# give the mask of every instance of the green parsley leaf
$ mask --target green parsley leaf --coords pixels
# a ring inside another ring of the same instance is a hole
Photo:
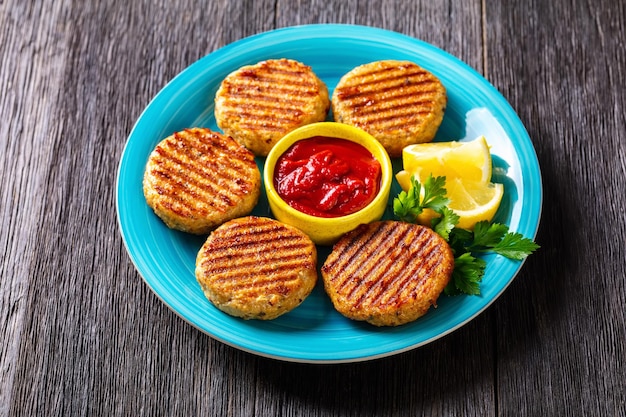
[[[473,232],[465,229],[455,228],[450,232],[448,242],[451,247],[455,253],[461,254],[467,251],[466,247],[469,245],[473,238]]]
[[[511,259],[518,260],[522,260],[541,247],[531,240],[518,233],[507,233],[501,241],[492,248],[493,252]]]
[[[490,223],[484,221],[476,224],[473,233],[473,241],[467,247],[468,251],[476,253],[493,252],[506,257],[510,259],[519,260],[523,259],[539,248],[538,244],[518,233],[509,232],[508,226],[497,223]]]
[[[403,191],[394,199],[393,204],[394,213],[400,220],[411,223],[416,223],[418,216],[422,213],[424,209],[431,209],[438,213],[449,203],[449,199],[446,198],[445,177],[439,177],[433,178],[431,174],[426,180],[423,185],[413,176],[411,178],[411,185],[408,191]]]
[[[432,221],[432,226],[433,230],[446,240],[449,240],[450,233],[458,222],[460,217],[446,206],[443,206],[440,210],[441,217],[434,218]]]
[[[433,178],[432,173],[426,180],[423,185],[424,191],[422,202],[422,206],[425,208],[429,208],[438,213],[448,204],[450,200],[446,196],[445,182],[446,178],[445,176]]]
[[[422,213],[422,209],[419,205],[419,199],[415,197],[415,188],[411,187],[407,192],[403,191],[394,199],[393,204],[394,214],[402,221],[410,223],[415,223],[417,220],[417,216]]]
[[[444,290],[447,295],[456,295],[461,294],[476,295],[480,295],[480,283],[483,277],[486,266],[485,261],[466,252],[454,259],[454,268],[450,282]]]
[[[474,226],[473,233],[473,241],[468,249],[473,250],[480,250],[486,248],[490,248],[501,241],[504,236],[508,231],[508,226],[496,223],[490,223],[486,221],[480,221]]]

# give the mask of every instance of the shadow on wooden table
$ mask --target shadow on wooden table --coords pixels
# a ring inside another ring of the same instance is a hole
[[[353,412],[360,416],[371,415],[387,415],[393,411],[421,409],[426,403],[430,407],[445,409],[450,397],[467,397],[468,403],[493,403],[493,382],[494,378],[493,345],[489,336],[490,314],[483,314],[463,328],[439,340],[411,351],[386,358],[350,364],[320,365],[287,363],[266,359],[258,359],[258,397],[261,402],[265,398],[279,398],[283,396],[291,401],[295,401],[308,409],[319,409]],[[272,404],[264,404],[262,409],[273,408]],[[474,343],[482,339],[486,343]]]

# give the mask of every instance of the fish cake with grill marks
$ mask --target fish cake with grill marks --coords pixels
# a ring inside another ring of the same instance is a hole
[[[271,59],[243,67],[229,74],[222,82],[215,96],[215,116],[217,124],[226,134],[230,135],[258,156],[266,156],[277,141],[291,131],[304,125],[325,120],[330,106],[329,96],[327,87],[316,75],[309,66],[297,61],[288,59]]]
[[[219,225],[231,219],[249,214],[257,204],[260,193],[261,182],[260,173],[252,153],[232,138],[205,128],[191,128],[175,133],[161,141],[155,148],[149,157],[144,174],[143,189],[147,203],[169,228],[195,234],[206,234]]]
[[[425,314],[431,306],[435,306],[439,296],[449,282],[454,266],[454,256],[447,242],[431,229],[424,226],[394,221],[380,221],[360,226],[345,235],[336,243],[321,269],[325,289],[337,311],[351,319],[365,321],[377,326],[397,326],[413,321]]]
[[[231,315],[245,319],[271,320],[296,308],[312,291],[317,281],[317,256],[316,247],[309,237],[298,229],[270,218],[249,216],[230,221],[220,226],[211,233],[197,255],[196,266],[196,277],[206,297],[219,309]]]
[[[429,142],[433,140],[443,118],[447,103],[446,89],[436,76],[414,63],[406,61],[384,60],[358,66],[343,76],[338,83],[333,93],[332,100],[333,115],[336,121],[356,126],[368,132],[382,143],[391,157],[400,157],[403,148],[411,144]]]

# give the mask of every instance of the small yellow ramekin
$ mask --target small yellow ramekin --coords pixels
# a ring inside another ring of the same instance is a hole
[[[298,228],[309,236],[317,245],[332,245],[344,234],[354,229],[361,224],[365,224],[381,219],[387,206],[393,173],[390,159],[386,151],[379,141],[365,131],[349,125],[335,122],[321,122],[303,126],[289,133],[276,143],[266,158],[263,175],[265,188],[270,208],[275,218],[280,221]],[[333,218],[318,217],[301,212],[287,204],[280,196],[274,186],[274,176],[275,166],[279,157],[295,143],[301,140],[311,138],[317,136],[335,137],[352,141],[361,145],[370,151],[380,164],[381,168],[381,184],[377,195],[366,207],[352,214]]]

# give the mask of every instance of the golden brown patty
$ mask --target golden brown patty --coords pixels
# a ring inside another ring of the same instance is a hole
[[[431,305],[435,305],[438,297],[448,283],[454,267],[454,258],[451,250],[446,241],[429,228],[404,222],[382,221],[361,226],[345,235],[336,243],[321,270],[325,288],[335,307],[340,313],[353,320],[363,320],[378,326],[396,326],[412,321],[425,314]]]
[[[411,62],[387,60],[369,63],[355,68],[341,78],[333,93],[332,100],[333,115],[336,121],[353,125],[365,130],[380,141],[392,157],[399,157],[403,148],[410,144],[428,142],[432,141],[442,121],[447,102],[446,90],[438,78],[431,73]]]
[[[260,172],[255,162],[253,154],[230,137],[202,128],[194,128],[178,132],[160,142],[152,152],[147,163],[143,183],[144,194],[148,204],[168,227],[195,234],[205,234],[220,224],[233,218],[249,214],[258,201],[261,183]]]
[[[279,59],[263,61],[255,65],[245,66],[228,75],[223,81],[215,96],[215,117],[218,125],[226,134],[230,135],[258,156],[266,156],[276,142],[289,132],[304,125],[325,120],[330,105],[327,87],[314,73],[310,67],[293,60]]]
[[[311,292],[317,282],[317,255],[315,245],[306,235],[294,227],[283,224],[273,219],[250,216],[227,222],[212,232],[198,253],[196,264],[196,277],[208,299],[219,309],[231,315],[248,319],[257,319],[268,320],[273,319],[297,307]]]

